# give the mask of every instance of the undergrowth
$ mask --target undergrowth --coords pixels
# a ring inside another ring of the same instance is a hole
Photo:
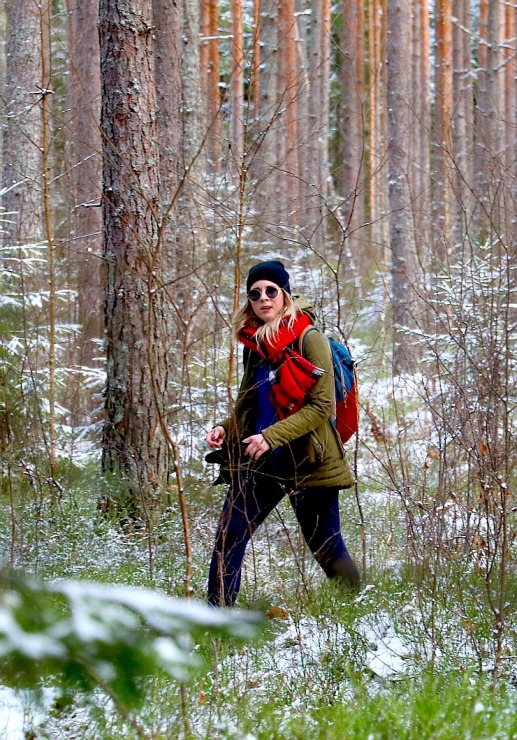
[[[180,687],[170,679],[154,678],[148,684],[148,700],[138,714],[138,721],[151,738],[294,738],[331,740],[341,738],[517,738],[515,656],[517,649],[515,614],[512,609],[517,593],[517,578],[509,572],[501,675],[494,681],[495,628],[490,589],[476,559],[451,548],[446,561],[431,558],[424,565],[414,560],[415,548],[403,548],[405,519],[395,514],[393,501],[367,489],[360,491],[363,508],[377,547],[369,556],[361,593],[352,594],[325,580],[307,552],[288,504],[283,502],[257,534],[247,556],[239,605],[265,614],[266,627],[255,640],[244,645],[208,638],[198,641],[195,651],[205,663],[180,695]],[[49,579],[64,577],[152,587],[174,596],[183,596],[185,563],[181,517],[174,498],[151,533],[134,529],[98,505],[109,487],[93,464],[70,475],[58,499],[36,494],[26,483],[3,492],[0,511],[0,545],[3,564]],[[34,711],[32,695],[23,694],[27,728],[36,739],[78,736],[87,740],[139,736],[100,690],[64,706],[54,703],[50,685],[43,692],[43,710]],[[203,601],[212,541],[224,490],[211,488],[208,474],[186,479],[186,486],[193,551],[193,598]],[[359,563],[361,547],[352,491],[341,497],[344,538]]]

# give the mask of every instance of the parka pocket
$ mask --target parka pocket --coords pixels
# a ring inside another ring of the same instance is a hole
[[[311,464],[318,465],[322,463],[324,459],[324,452],[325,450],[323,442],[317,433],[313,431],[309,433],[308,437],[307,452],[307,461]]]

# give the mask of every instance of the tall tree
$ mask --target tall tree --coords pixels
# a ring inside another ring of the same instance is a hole
[[[261,56],[260,39],[261,17],[261,0],[253,0],[253,30],[252,41],[251,62],[250,85],[251,98],[253,105],[253,121],[258,118],[259,88]]]
[[[176,231],[178,191],[182,174],[181,169],[182,126],[181,122],[182,96],[183,0],[152,0],[153,22],[155,29],[154,55],[155,59],[155,82],[157,106],[157,130],[159,145],[159,181],[160,215],[159,235],[162,273],[167,284],[166,294],[173,296],[176,275],[184,269],[179,254]],[[171,343],[174,344],[174,324],[169,327]]]
[[[166,219],[163,227],[162,238],[167,241],[166,253],[171,254],[173,240],[171,225],[174,219],[175,212],[171,205],[176,195],[180,180],[181,142],[182,72],[183,18],[183,0],[152,0],[153,22],[155,29],[154,35],[155,75],[157,110],[157,128],[160,147],[159,173],[160,181],[160,196],[162,217]]]
[[[306,162],[306,166],[301,172],[302,180],[305,184],[305,197],[303,201],[304,218],[308,240],[316,251],[321,254],[326,242],[326,228],[329,188],[329,154],[328,150],[329,122],[331,15],[330,0],[313,0],[311,7],[308,72],[309,79],[308,100],[308,124],[305,128],[305,136],[301,137],[301,155]]]
[[[410,124],[411,120],[410,109],[411,100],[409,71],[407,63],[407,55],[410,48],[410,25],[409,0],[388,0],[387,45],[388,159],[389,181],[389,211],[392,287],[392,316],[394,337],[393,346],[393,369],[396,375],[410,370],[414,356],[414,341],[406,331],[415,325],[414,285],[416,277],[415,266],[415,247],[409,185]]]
[[[152,9],[151,0],[101,0],[99,14],[102,92],[101,126],[103,137],[103,206],[105,257],[107,271],[106,316],[107,363],[106,414],[103,439],[103,461],[106,469],[118,471],[127,477],[131,504],[146,521],[157,505],[167,466],[167,450],[163,432],[169,366],[167,346],[168,304],[163,286],[161,242],[157,241],[157,225],[160,219],[158,169],[158,160]]]
[[[505,180],[507,184],[508,196],[506,200],[506,212],[510,214],[517,210],[517,187],[514,176],[517,166],[517,79],[516,70],[517,48],[517,8],[509,2],[505,7],[505,29],[504,54],[505,58],[504,83],[504,92],[505,110],[504,115],[505,133],[504,150]],[[517,226],[514,218],[510,217],[506,220],[505,229],[507,244],[515,243],[517,235]]]
[[[278,73],[277,94],[280,113],[278,123],[280,130],[277,140],[279,167],[277,181],[277,197],[283,211],[282,218],[286,219],[288,213],[292,213],[298,205],[299,182],[298,177],[298,126],[297,103],[298,99],[296,41],[295,0],[278,0]]]
[[[422,264],[426,262],[430,243],[431,201],[430,152],[431,111],[430,100],[431,94],[429,32],[429,13],[428,0],[414,0],[412,16],[412,98],[411,113],[412,117],[411,156],[413,163],[411,170],[411,191],[413,207],[416,249]]]
[[[51,146],[52,96],[52,80],[50,64],[51,10],[49,2],[6,2],[8,37],[6,47],[6,101],[3,146],[3,175],[4,187],[8,188],[3,204],[9,214],[9,220],[4,226],[4,244],[14,250],[10,253],[19,261],[18,276],[22,276],[21,288],[25,295],[42,291],[41,300],[45,311],[46,339],[45,348],[48,412],[45,416],[46,427],[45,432],[50,468],[50,477],[54,477],[57,461],[56,428],[56,339],[57,305],[56,258],[53,228],[53,206],[51,200],[52,158]],[[26,350],[31,371],[42,348],[34,346],[26,331]],[[24,317],[27,322],[34,320],[34,314],[27,310]],[[34,301],[28,301],[26,307],[35,306]],[[27,264],[31,265],[30,271],[24,268]],[[37,256],[31,251],[38,248]],[[44,417],[38,414],[38,422]]]
[[[32,0],[6,0],[5,8],[8,31],[6,46],[6,60],[5,111],[3,129],[3,186],[10,189],[3,199],[3,206],[10,215],[7,223],[3,224],[4,234],[4,244],[12,246],[39,243],[45,240],[43,193],[43,165],[42,161],[43,141],[43,120],[40,104],[42,95],[46,94],[42,86],[42,64],[46,50],[41,45],[40,6]]]
[[[489,234],[501,236],[504,230],[505,215],[502,211],[502,202],[500,185],[503,178],[503,169],[502,152],[504,152],[503,137],[504,104],[503,97],[504,92],[503,81],[504,60],[501,49],[502,31],[502,3],[498,0],[491,0],[488,5],[487,26],[487,57],[485,109],[486,121],[486,152],[489,159],[491,175],[489,186],[489,202],[487,203],[489,215]]]
[[[205,105],[206,125],[208,129],[207,141],[208,145],[208,159],[214,172],[218,170],[221,144],[220,92],[219,21],[218,0],[201,0],[201,16],[200,20],[201,28],[201,75]]]
[[[504,78],[505,124],[506,139],[505,144],[508,156],[507,161],[514,162],[517,154],[517,82],[516,75],[517,29],[517,8],[509,2],[504,7],[505,21],[504,44],[505,69]]]
[[[453,15],[457,19],[453,27],[453,82],[454,88],[453,125],[454,201],[455,205],[454,224],[455,243],[460,243],[465,233],[470,229],[473,212],[473,202],[472,191],[475,187],[473,167],[474,159],[474,102],[473,102],[470,4],[469,0],[453,0]]]
[[[255,16],[258,22],[254,55],[259,51],[260,65],[254,64],[254,74],[259,73],[255,83],[254,117],[252,134],[251,161],[250,173],[255,186],[254,195],[256,241],[265,241],[273,238],[277,222],[276,204],[276,195],[277,139],[280,135],[276,122],[278,118],[277,87],[277,57],[278,53],[277,36],[277,20],[278,6],[276,0],[255,0]]]
[[[72,184],[73,207],[72,212],[72,262],[77,265],[79,320],[83,337],[81,362],[91,361],[95,349],[90,340],[101,337],[103,332],[102,310],[103,298],[101,285],[102,241],[102,213],[100,208],[102,169],[100,125],[100,58],[97,25],[99,0],[74,0],[69,20],[71,63],[71,89],[70,154],[73,177]]]
[[[377,263],[385,260],[384,252],[389,239],[388,232],[388,222],[384,215],[388,212],[387,201],[386,152],[386,51],[386,23],[385,0],[371,0],[368,7],[369,51],[368,80],[369,102],[369,219],[371,226],[372,254]]]
[[[244,121],[244,60],[243,37],[243,0],[232,0],[231,9],[231,27],[232,31],[231,50],[231,70],[230,93],[231,105],[230,136],[229,137],[232,155],[238,169],[241,165],[243,149]]]
[[[436,91],[435,112],[436,173],[434,195],[434,224],[435,228],[434,247],[437,264],[443,264],[451,238],[451,181],[449,165],[453,156],[452,133],[453,89],[452,18],[452,0],[437,0],[437,50],[435,87]]]
[[[490,238],[501,231],[502,223],[501,202],[502,160],[501,160],[503,105],[503,57],[501,51],[501,20],[500,13],[501,5],[499,0],[480,0],[478,66],[475,117],[477,154],[476,161],[476,172],[477,198],[480,203],[478,225]]]
[[[181,242],[179,246],[183,251],[182,263],[191,274],[199,257],[203,255],[206,247],[206,228],[204,207],[206,203],[205,173],[206,169],[206,151],[203,146],[204,136],[201,73],[199,4],[188,1],[184,3],[182,68],[182,159],[183,171],[188,170],[181,196],[181,206],[179,210],[179,218],[181,225]]]
[[[364,86],[364,0],[344,0],[342,4],[343,19],[341,44],[342,50],[342,66],[341,70],[342,88],[342,115],[343,155],[343,190],[344,204],[343,209],[344,225],[357,261],[363,261],[364,244],[362,244],[359,230],[365,219],[365,181]]]

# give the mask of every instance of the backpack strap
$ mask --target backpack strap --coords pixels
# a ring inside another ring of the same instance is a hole
[[[304,328],[299,335],[296,340],[296,349],[298,353],[303,357],[305,357],[305,351],[304,353],[305,345],[305,340],[306,336],[309,332],[314,330],[317,331],[316,327],[309,325]]]
[[[305,341],[307,334],[311,331],[319,331],[316,327],[309,325],[303,329],[296,341],[296,347],[299,354],[305,357]],[[337,430],[336,407],[336,396],[334,391],[334,396],[333,400],[331,413],[329,415],[329,420],[333,427]],[[332,357],[332,366],[333,368],[334,361]],[[334,376],[334,389],[335,387],[335,374]]]

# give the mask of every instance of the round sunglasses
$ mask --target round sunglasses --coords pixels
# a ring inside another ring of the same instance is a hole
[[[258,301],[261,297],[264,292],[266,297],[273,300],[277,297],[279,293],[279,289],[273,286],[267,286],[263,292],[258,289],[253,289],[249,291],[248,296],[249,300],[253,302]]]

